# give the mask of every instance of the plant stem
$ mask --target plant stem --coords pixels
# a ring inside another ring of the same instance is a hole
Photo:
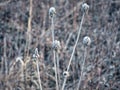
[[[26,90],[27,89],[26,78],[26,67],[25,63],[23,67],[24,69],[24,89]]]
[[[26,47],[27,51],[26,49],[27,53],[27,57],[29,54],[29,52],[31,40],[31,32],[32,24],[31,26],[32,20],[32,9],[33,5],[32,1],[34,0],[30,0],[30,4],[29,15],[28,21],[27,34],[27,40]]]
[[[59,90],[58,81],[57,72],[57,68],[55,56],[55,51],[53,51],[54,55],[54,62],[55,72],[56,84],[56,90]]]
[[[69,63],[67,68],[67,72],[68,72],[73,58],[76,47],[80,36],[81,31],[84,18],[85,14],[84,12],[82,18],[80,25],[80,27],[78,33],[77,39],[75,45],[74,45],[72,54],[70,58]],[[67,80],[67,76],[66,78],[65,76],[62,88],[62,90],[64,90],[65,85]]]
[[[53,16],[51,20],[52,24],[51,28],[52,32],[52,39],[54,43],[54,23]]]
[[[58,78],[59,90],[61,86],[60,87],[61,81],[60,83],[60,78],[59,65],[59,57],[58,52],[56,52],[57,62],[57,70]]]
[[[39,68],[38,57],[37,58],[36,62],[37,64],[37,68],[38,76],[39,86],[40,90],[42,90],[42,88],[40,76]]]
[[[86,57],[87,53],[87,47],[85,47],[84,55],[82,67],[81,66],[82,70],[81,68],[81,74],[78,85],[77,90],[79,90],[80,84],[81,86],[81,82],[82,80],[81,79],[83,75],[84,67]]]
[[[54,62],[55,72],[56,84],[56,90],[59,90],[58,85],[57,70],[57,68],[55,56],[56,54],[55,55],[55,50],[53,50],[53,56],[54,54],[53,58],[54,56]],[[52,24],[51,26],[52,34],[52,38],[54,44],[54,19],[53,21],[54,18],[52,16],[51,20]]]
[[[4,37],[4,55],[5,67],[5,74],[7,77],[8,71],[7,63],[6,52],[6,46],[7,48],[6,41],[6,37]]]

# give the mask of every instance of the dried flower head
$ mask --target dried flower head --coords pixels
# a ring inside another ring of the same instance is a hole
[[[60,41],[56,40],[55,40],[52,45],[52,49],[56,51],[57,51],[61,48],[60,43]]]
[[[35,54],[38,58],[39,57],[38,48],[36,48],[35,50]]]
[[[87,46],[91,44],[91,40],[90,37],[86,36],[83,38],[83,43],[86,47]]]
[[[56,13],[56,11],[54,7],[51,7],[49,10],[49,15],[52,19]]]
[[[82,11],[86,13],[88,11],[89,7],[90,6],[86,3],[83,3],[82,6]]]
[[[64,77],[69,77],[70,75],[68,71],[64,71],[63,74]]]
[[[39,57],[38,48],[36,48],[34,54],[33,53],[33,58]]]
[[[23,66],[24,64],[24,63],[22,59],[24,57],[17,57],[16,60],[17,63],[19,61]],[[14,64],[15,66],[15,63]]]

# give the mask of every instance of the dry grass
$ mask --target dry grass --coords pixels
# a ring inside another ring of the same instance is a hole
[[[0,2],[0,90],[33,90],[40,89],[40,83],[39,79],[41,79],[41,85],[44,90],[55,90],[56,86],[55,70],[54,66],[54,62],[51,47],[52,43],[51,30],[51,21],[49,17],[48,11],[50,7],[55,5],[57,14],[56,13],[55,21],[54,26],[55,24],[54,32],[55,36],[55,40],[59,40],[61,44],[61,48],[59,54],[59,62],[56,63],[59,64],[59,77],[58,81],[60,85],[58,86],[62,86],[64,78],[63,73],[67,68],[68,63],[77,37],[77,30],[79,29],[79,25],[82,18],[82,14],[81,9],[82,0],[78,1],[79,0],[61,0],[57,1],[37,0],[6,0]],[[73,56],[72,61],[69,68],[69,76],[67,80],[66,85],[64,90],[76,90],[78,84],[82,66],[83,58],[84,47],[82,43],[83,36],[90,36],[92,41],[91,45],[87,48],[87,52],[86,61],[84,66],[83,75],[81,81],[80,90],[119,90],[120,86],[120,67],[119,63],[120,57],[120,25],[119,27],[120,19],[120,3],[118,0],[114,1],[110,0],[85,0],[90,6],[89,12],[85,16],[85,20],[83,24],[82,31]],[[38,52],[39,56],[37,62],[33,56],[33,55],[36,48],[38,48]],[[22,57],[21,60],[16,61],[18,57]],[[37,72],[37,63],[39,67]],[[39,71],[40,77],[38,74],[38,70]]]

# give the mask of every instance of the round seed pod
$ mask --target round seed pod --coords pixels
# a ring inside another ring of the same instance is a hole
[[[91,44],[91,40],[90,37],[86,36],[83,38],[83,43],[85,46],[89,46]]]
[[[60,41],[56,40],[55,40],[52,45],[52,49],[56,51],[57,51],[61,48],[60,43]]]
[[[56,9],[53,7],[52,6],[49,10],[49,15],[52,19],[56,13]]]
[[[89,5],[87,3],[83,3],[82,6],[82,10],[85,14],[89,9]]]
[[[69,77],[70,75],[68,71],[64,71],[63,74],[64,77]]]

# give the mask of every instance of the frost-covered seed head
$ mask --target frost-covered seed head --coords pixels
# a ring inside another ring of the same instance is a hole
[[[68,71],[64,71],[63,74],[64,77],[69,77],[70,75]]]
[[[54,7],[51,7],[49,10],[49,15],[52,19],[56,13],[56,11]]]
[[[55,40],[52,45],[53,50],[57,51],[61,48],[60,43],[60,41],[56,40]]]
[[[89,46],[91,44],[91,40],[90,37],[86,36],[83,38],[83,43],[85,46]]]
[[[87,3],[83,3],[85,4],[82,4],[82,11],[86,13],[88,11],[89,7],[89,5]]]

